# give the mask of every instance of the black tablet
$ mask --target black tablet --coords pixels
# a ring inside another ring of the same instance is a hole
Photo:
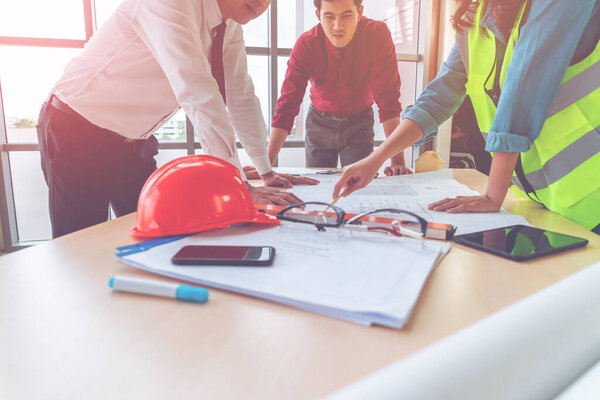
[[[588,240],[559,233],[523,225],[515,225],[511,226],[456,236],[452,239],[458,243],[516,261],[521,261],[528,260],[553,254],[563,251],[584,246],[588,244]]]

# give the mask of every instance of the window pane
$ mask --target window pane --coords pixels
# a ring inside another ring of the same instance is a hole
[[[243,25],[243,30],[245,46],[250,47],[269,47],[269,28],[270,8],[257,18],[248,22],[246,25]]]
[[[385,21],[392,34],[393,39],[396,46],[396,52],[399,53],[417,54],[418,34],[419,0],[363,0],[364,15],[372,19]]]
[[[111,16],[114,11],[124,0],[95,0],[96,15],[97,25],[99,27]]]
[[[186,142],[186,116],[184,111],[181,108],[175,115],[154,133],[159,142]]]
[[[303,32],[308,30],[312,28],[320,22],[315,15],[316,8],[312,1],[305,1],[303,5],[303,22],[302,20],[303,26]],[[304,0],[296,0],[298,3]]]
[[[278,166],[283,167],[305,167],[305,148],[282,148],[279,154],[278,162]]]
[[[82,0],[3,0],[0,4],[0,36],[34,37],[45,38],[74,39],[85,40],[85,26]]]
[[[286,56],[281,56],[279,57],[278,58],[278,83],[277,81],[278,87],[278,97],[281,96],[281,91],[282,85],[284,81],[287,69],[287,64],[289,60],[290,57]]]
[[[37,142],[35,128],[41,105],[45,100],[71,58],[77,55],[82,50],[76,49],[0,46],[0,81],[2,90],[8,138],[8,143]]]
[[[247,56],[248,66],[248,72],[252,79],[256,95],[260,101],[263,117],[267,126],[270,126],[269,119],[270,112],[269,111],[269,60],[268,56],[259,56],[257,55],[253,56]]]
[[[40,157],[39,152],[31,152],[11,152],[9,155],[16,215],[18,237],[19,241],[45,240],[51,238],[51,228],[48,207],[48,189],[44,179],[40,164]]]
[[[401,95],[400,99],[403,110],[415,102],[416,98],[417,70],[417,62],[398,62],[399,71],[401,79]]]
[[[155,158],[157,162],[157,168],[159,168],[168,162],[174,159],[181,157],[187,156],[187,150],[183,149],[169,150],[160,149],[158,154]]]
[[[304,0],[286,0],[278,2],[278,11],[278,40],[277,44],[279,48],[292,48],[298,36],[308,29],[304,25],[312,27],[318,21],[314,16],[314,6],[312,2],[308,2]],[[312,12],[312,17],[308,18],[307,24],[304,24],[304,8]]]

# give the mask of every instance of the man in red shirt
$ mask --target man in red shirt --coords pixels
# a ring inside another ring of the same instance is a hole
[[[273,120],[268,150],[270,161],[274,162],[287,136],[290,132],[302,102],[308,81],[311,82],[310,97],[312,103],[306,121],[306,167],[337,167],[339,157],[342,166],[353,163],[369,155],[373,150],[374,138],[372,106],[374,99],[379,108],[379,116],[387,137],[398,126],[401,109],[399,99],[400,82],[395,49],[390,32],[385,23],[364,17],[362,0],[314,0],[316,15],[321,23],[300,36],[293,49]],[[392,158],[392,167],[387,170],[388,174],[411,173],[405,166],[404,155],[400,153]]]

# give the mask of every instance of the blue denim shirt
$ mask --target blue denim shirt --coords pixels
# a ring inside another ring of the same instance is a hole
[[[593,51],[600,37],[600,0],[528,0],[532,3],[529,16],[521,31],[506,75],[495,118],[487,139],[486,150],[492,152],[526,152],[539,134],[556,95],[567,67],[584,59]],[[432,139],[437,133],[438,126],[454,114],[465,98],[466,73],[456,42],[435,79],[428,84],[413,106],[406,109],[403,116],[416,122],[424,131],[424,138],[414,145],[419,145]],[[492,7],[488,7],[482,18],[481,25],[490,30],[493,34],[506,43],[510,32],[501,32],[492,15]]]

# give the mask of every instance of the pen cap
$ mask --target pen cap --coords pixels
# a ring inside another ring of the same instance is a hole
[[[176,289],[175,297],[179,300],[203,303],[208,301],[209,295],[209,291],[203,288],[185,285],[181,285]]]
[[[254,205],[249,191],[238,170],[235,166],[221,159],[207,155],[195,155],[176,159],[159,168],[148,178],[139,196],[137,212],[137,226],[132,229],[132,235],[139,237],[155,237],[185,234],[220,228],[227,228],[230,224],[249,222],[277,225],[279,221],[275,218],[258,211]]]

